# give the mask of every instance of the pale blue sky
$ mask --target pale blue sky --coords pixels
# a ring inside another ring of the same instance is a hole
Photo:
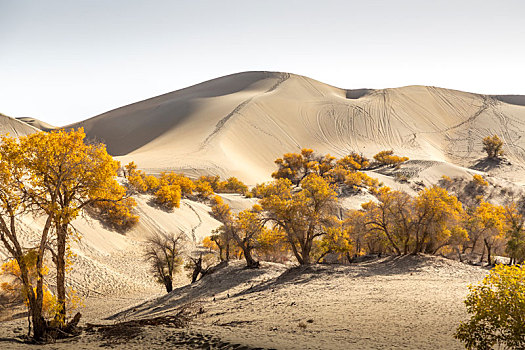
[[[525,0],[474,1],[389,0],[333,1],[198,1],[69,0],[57,1],[0,0],[0,112],[15,117],[34,117],[56,125],[62,125],[88,118],[108,110],[224,75],[247,70],[267,70],[297,73],[343,88],[383,88],[416,84],[437,86],[490,94],[525,94]]]

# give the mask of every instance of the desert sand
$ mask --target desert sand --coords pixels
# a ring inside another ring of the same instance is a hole
[[[43,121],[39,120],[35,118],[25,117],[20,117],[16,119],[43,131],[51,131],[56,129],[58,128],[54,126]]]
[[[125,336],[119,333],[108,335],[102,332],[84,332],[81,337],[44,346],[51,349],[66,349],[71,347],[89,349],[101,346],[125,349],[138,349],[142,348],[161,349],[171,346],[178,349],[242,349],[265,348],[288,349],[436,349],[461,349],[462,345],[452,337],[457,324],[467,316],[462,301],[467,291],[467,284],[477,282],[487,273],[484,269],[437,257],[423,256],[408,256],[396,258],[387,257],[349,266],[315,266],[290,269],[282,264],[264,263],[260,270],[245,270],[240,262],[233,262],[192,285],[180,287],[171,293],[140,303],[130,295],[125,301],[108,295],[104,300],[90,297],[86,309],[86,317],[90,317],[89,321],[104,324],[113,324],[138,319],[150,319],[177,314],[184,307],[188,308],[192,320],[184,328],[173,328],[166,326],[145,326],[127,329],[130,333]],[[0,342],[3,348],[31,348],[31,346],[13,343],[12,332],[24,327],[21,320],[2,323],[0,336],[7,338]],[[106,316],[101,312],[99,308],[106,310]],[[134,306],[122,309],[125,304]],[[109,316],[107,320],[100,319]]]
[[[39,131],[38,129],[28,124],[0,113],[0,135],[8,134],[11,136],[21,136],[25,135]]]

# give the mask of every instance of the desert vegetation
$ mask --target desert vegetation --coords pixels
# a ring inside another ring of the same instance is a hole
[[[489,136],[485,137],[482,141],[483,145],[483,151],[487,152],[487,157],[491,159],[501,158],[504,154],[503,145],[503,141],[497,136],[499,135],[492,135],[494,136]]]
[[[102,145],[85,142],[83,130],[32,134],[18,139],[3,137],[1,148],[1,194],[0,239],[13,258],[2,265],[2,274],[10,279],[1,286],[5,296],[28,305],[31,337],[38,341],[72,332],[79,320],[80,314],[71,319],[71,313],[79,302],[74,290],[66,288],[65,277],[72,267],[70,241],[81,239],[70,223],[87,208],[114,229],[124,233],[138,223],[139,217],[133,212],[137,202],[129,194],[147,194],[155,206],[169,212],[179,209],[183,198],[202,202],[210,206],[210,215],[222,224],[202,240],[202,249],[189,254],[184,251],[185,235],[161,232],[150,236],[144,243],[144,263],[151,267],[151,275],[169,293],[173,291],[175,275],[185,267],[192,282],[211,272],[215,260],[243,259],[249,269],[258,269],[261,261],[283,262],[292,261],[300,265],[335,263],[349,264],[366,255],[397,256],[422,254],[439,255],[472,261],[474,255],[480,263],[494,264],[494,255],[505,255],[516,265],[525,261],[525,232],[522,212],[515,203],[496,204],[490,201],[491,182],[476,173],[470,181],[459,183],[445,175],[437,185],[425,187],[413,195],[387,187],[371,175],[376,168],[399,170],[408,159],[388,150],[377,153],[372,161],[354,151],[340,158],[316,154],[312,149],[303,149],[298,153],[287,153],[275,161],[278,170],[271,174],[273,181],[258,184],[251,189],[234,176],[222,181],[219,176],[202,176],[196,179],[172,172],[162,172],[158,176],[148,175],[131,162],[122,169],[126,180],[122,184],[115,180],[120,165],[110,157]],[[502,329],[470,339],[467,335],[485,316],[476,316],[458,329],[456,337],[472,348],[482,348],[483,344],[514,344]],[[521,272],[520,268],[505,270],[499,268],[477,289],[472,287],[467,303],[469,313],[480,315],[480,291],[507,288],[499,284],[500,277]],[[24,242],[18,232],[17,220],[24,215],[40,215],[46,218],[36,242]],[[218,194],[233,193],[257,200],[257,204],[242,210],[233,210]],[[344,198],[365,194],[368,199],[359,209],[348,210],[342,203]],[[57,277],[56,291],[46,285],[45,280],[50,271]]]
[[[247,187],[242,181],[232,176],[223,182],[219,175],[213,176],[209,175],[193,180],[181,174],[170,172],[161,172],[160,176],[146,175],[144,171],[137,169],[137,166],[133,161],[124,167],[124,173],[127,179],[130,189],[136,193],[148,193],[153,195],[156,203],[161,206],[170,210],[180,207],[180,202],[182,198],[191,198],[203,201],[208,200],[212,197],[214,193],[235,193],[252,196]]]
[[[151,271],[157,282],[164,285],[168,293],[173,290],[173,275],[178,272],[183,262],[183,244],[186,237],[182,234],[167,234],[159,233],[147,238],[146,242],[147,246],[145,253],[145,260],[151,265]]]
[[[471,182],[465,186],[466,190],[478,193],[474,200],[469,196],[457,196],[447,191],[453,181],[447,177],[442,178],[441,186],[436,185],[419,191],[416,196],[384,186],[363,171],[372,166],[398,166],[406,161],[406,157],[393,156],[391,151],[378,152],[372,163],[364,157],[355,153],[338,159],[329,155],[317,156],[311,149],[304,149],[299,153],[288,153],[275,161],[279,169],[272,174],[275,181],[255,186],[251,191],[254,197],[259,198],[260,206],[234,216],[228,207],[218,198],[213,207],[214,214],[224,225],[205,241],[208,248],[218,250],[222,259],[229,259],[231,251],[238,249],[250,267],[258,266],[254,257],[280,261],[287,256],[293,256],[300,265],[324,261],[350,262],[357,257],[369,254],[383,254],[404,255],[421,253],[454,257],[464,260],[466,255],[478,254],[480,262],[486,260],[488,264],[493,264],[495,254],[507,254],[515,262],[522,261],[523,241],[522,216],[513,205],[498,205],[485,201],[483,195],[488,183],[481,175],[474,175]],[[338,202],[341,197],[355,194],[361,192],[371,193],[376,199],[365,203],[357,210],[344,210]],[[238,228],[248,226],[252,229],[243,231]],[[470,198],[462,203],[461,198]]]
[[[28,304],[30,327],[33,339],[42,340],[54,335],[69,333],[76,325],[81,317],[79,313],[72,320],[68,321],[67,301],[68,297],[65,281],[67,271],[71,268],[69,242],[73,239],[81,239],[71,227],[71,223],[87,206],[104,201],[116,203],[123,198],[116,179],[118,164],[107,153],[105,147],[99,144],[85,143],[83,129],[75,131],[42,132],[16,138],[5,136],[1,139],[0,153],[0,240],[12,258],[10,271],[16,271],[15,276],[22,289],[22,296]],[[56,291],[53,296],[53,308],[51,318],[46,318],[44,302],[48,294],[45,285],[45,260],[53,262],[56,278]],[[43,222],[36,240],[31,242],[22,239],[20,221],[23,214],[43,217]]]
[[[462,323],[458,328],[455,334],[456,338],[462,341],[467,349],[490,349],[494,348],[521,349],[525,347],[525,329],[523,325],[525,321],[525,266],[511,266],[497,265],[479,285],[469,286],[470,292],[465,301],[468,312],[471,316],[470,320]]]

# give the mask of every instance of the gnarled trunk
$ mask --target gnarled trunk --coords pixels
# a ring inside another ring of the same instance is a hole
[[[165,277],[164,275],[163,281],[166,288],[167,293],[170,293],[173,289],[173,284],[172,279],[171,277],[166,275]]]
[[[65,277],[65,270],[66,266],[65,255],[66,247],[67,225],[57,225],[57,249],[56,262],[57,296],[57,301],[58,305],[57,312],[55,316],[55,321],[61,325],[65,325],[66,319],[66,300]]]

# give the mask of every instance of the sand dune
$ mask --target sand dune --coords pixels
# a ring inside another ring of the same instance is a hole
[[[350,266],[321,266],[301,267],[289,270],[280,264],[264,263],[260,270],[247,270],[242,268],[242,263],[232,263],[194,285],[182,287],[165,296],[155,298],[113,316],[111,320],[141,318],[173,314],[180,306],[190,302],[197,303],[202,312],[191,324],[190,330],[216,336],[226,341],[256,347],[284,349],[434,349],[461,349],[462,345],[451,337],[458,323],[466,317],[462,300],[467,292],[467,284],[476,282],[483,278],[487,270],[438,257],[422,256],[407,256],[395,258],[384,258]]]
[[[21,136],[33,133],[39,131],[38,129],[28,124],[18,120],[14,118],[9,117],[0,113],[0,135],[9,134],[12,136]]]
[[[34,118],[26,117],[19,117],[15,119],[17,119],[38,129],[44,131],[49,131],[57,129],[58,128],[54,126],[40,120]]]
[[[504,139],[509,158],[517,167],[525,164],[524,140],[525,107],[515,102],[515,97],[481,95],[427,86],[416,86],[379,90],[362,89],[346,90],[327,85],[309,78],[288,73],[246,72],[220,78],[120,108],[70,126],[85,128],[88,136],[104,141],[110,152],[124,162],[133,160],[142,168],[152,173],[167,170],[181,171],[191,175],[206,173],[237,176],[251,184],[267,179],[273,168],[273,160],[284,153],[306,147],[339,156],[354,150],[370,156],[383,149],[392,149],[413,159],[449,162],[466,167],[482,155],[481,138],[496,133]]]

